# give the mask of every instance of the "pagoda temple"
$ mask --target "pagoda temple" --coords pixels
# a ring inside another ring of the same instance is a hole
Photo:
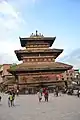
[[[14,66],[9,69],[9,72],[13,74],[15,77],[17,82],[16,82],[20,90],[23,89],[33,88],[34,89],[39,87],[40,86],[51,86],[55,84],[62,83],[64,83],[64,80],[58,79],[59,74],[60,75],[67,70],[71,69],[72,67],[71,65],[63,64],[65,63],[55,62],[55,60],[63,51],[63,49],[52,49],[50,48],[54,42],[56,38],[57,37],[45,37],[40,33],[39,35],[37,31],[36,32],[34,35],[33,33],[29,36],[31,37],[23,38],[19,37],[22,48],[23,47],[26,47],[22,50],[15,50],[15,53],[19,61],[22,61],[22,63],[14,67]]]

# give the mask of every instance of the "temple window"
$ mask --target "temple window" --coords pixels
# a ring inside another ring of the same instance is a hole
[[[44,60],[45,61],[47,61],[46,57]]]
[[[39,61],[43,61],[43,59],[39,59]]]
[[[48,60],[49,61],[51,61],[50,57]]]
[[[37,47],[37,45],[34,46]]]
[[[35,60],[38,61],[38,59]]]
[[[31,61],[34,61],[34,59],[31,59]]]
[[[68,72],[66,75],[69,76]]]
[[[26,60],[29,61],[29,59]]]

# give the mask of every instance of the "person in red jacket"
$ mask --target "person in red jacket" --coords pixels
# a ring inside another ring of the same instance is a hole
[[[44,92],[44,95],[45,101],[49,102],[48,101],[49,93],[47,88]]]

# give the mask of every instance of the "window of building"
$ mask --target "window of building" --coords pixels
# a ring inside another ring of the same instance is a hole
[[[34,59],[30,60],[33,61],[34,61]]]
[[[56,77],[56,80],[58,80],[58,77]]]
[[[44,60],[45,61],[47,61],[46,57]]]
[[[67,81],[69,79],[67,76]]]
[[[64,78],[61,79],[64,80]]]
[[[70,76],[72,76],[72,73],[70,73]]]
[[[72,81],[72,76],[71,79]]]
[[[49,61],[51,61],[50,57],[48,60]]]
[[[26,60],[29,61],[29,59]]]
[[[67,76],[70,76],[68,75],[70,74],[66,73]]]
[[[38,61],[38,59],[35,60]]]

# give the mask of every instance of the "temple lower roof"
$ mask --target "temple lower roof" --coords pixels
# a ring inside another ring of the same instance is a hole
[[[73,67],[70,65],[58,62],[53,62],[51,63],[39,63],[41,64],[37,63],[39,64],[35,63],[33,64],[29,63],[31,64],[23,63],[16,65],[18,66],[12,67],[8,70],[8,71],[12,73],[12,72],[16,72],[25,71],[25,72],[36,71],[48,70],[49,71],[54,70],[52,71],[59,70],[64,70],[65,71],[70,69]]]

